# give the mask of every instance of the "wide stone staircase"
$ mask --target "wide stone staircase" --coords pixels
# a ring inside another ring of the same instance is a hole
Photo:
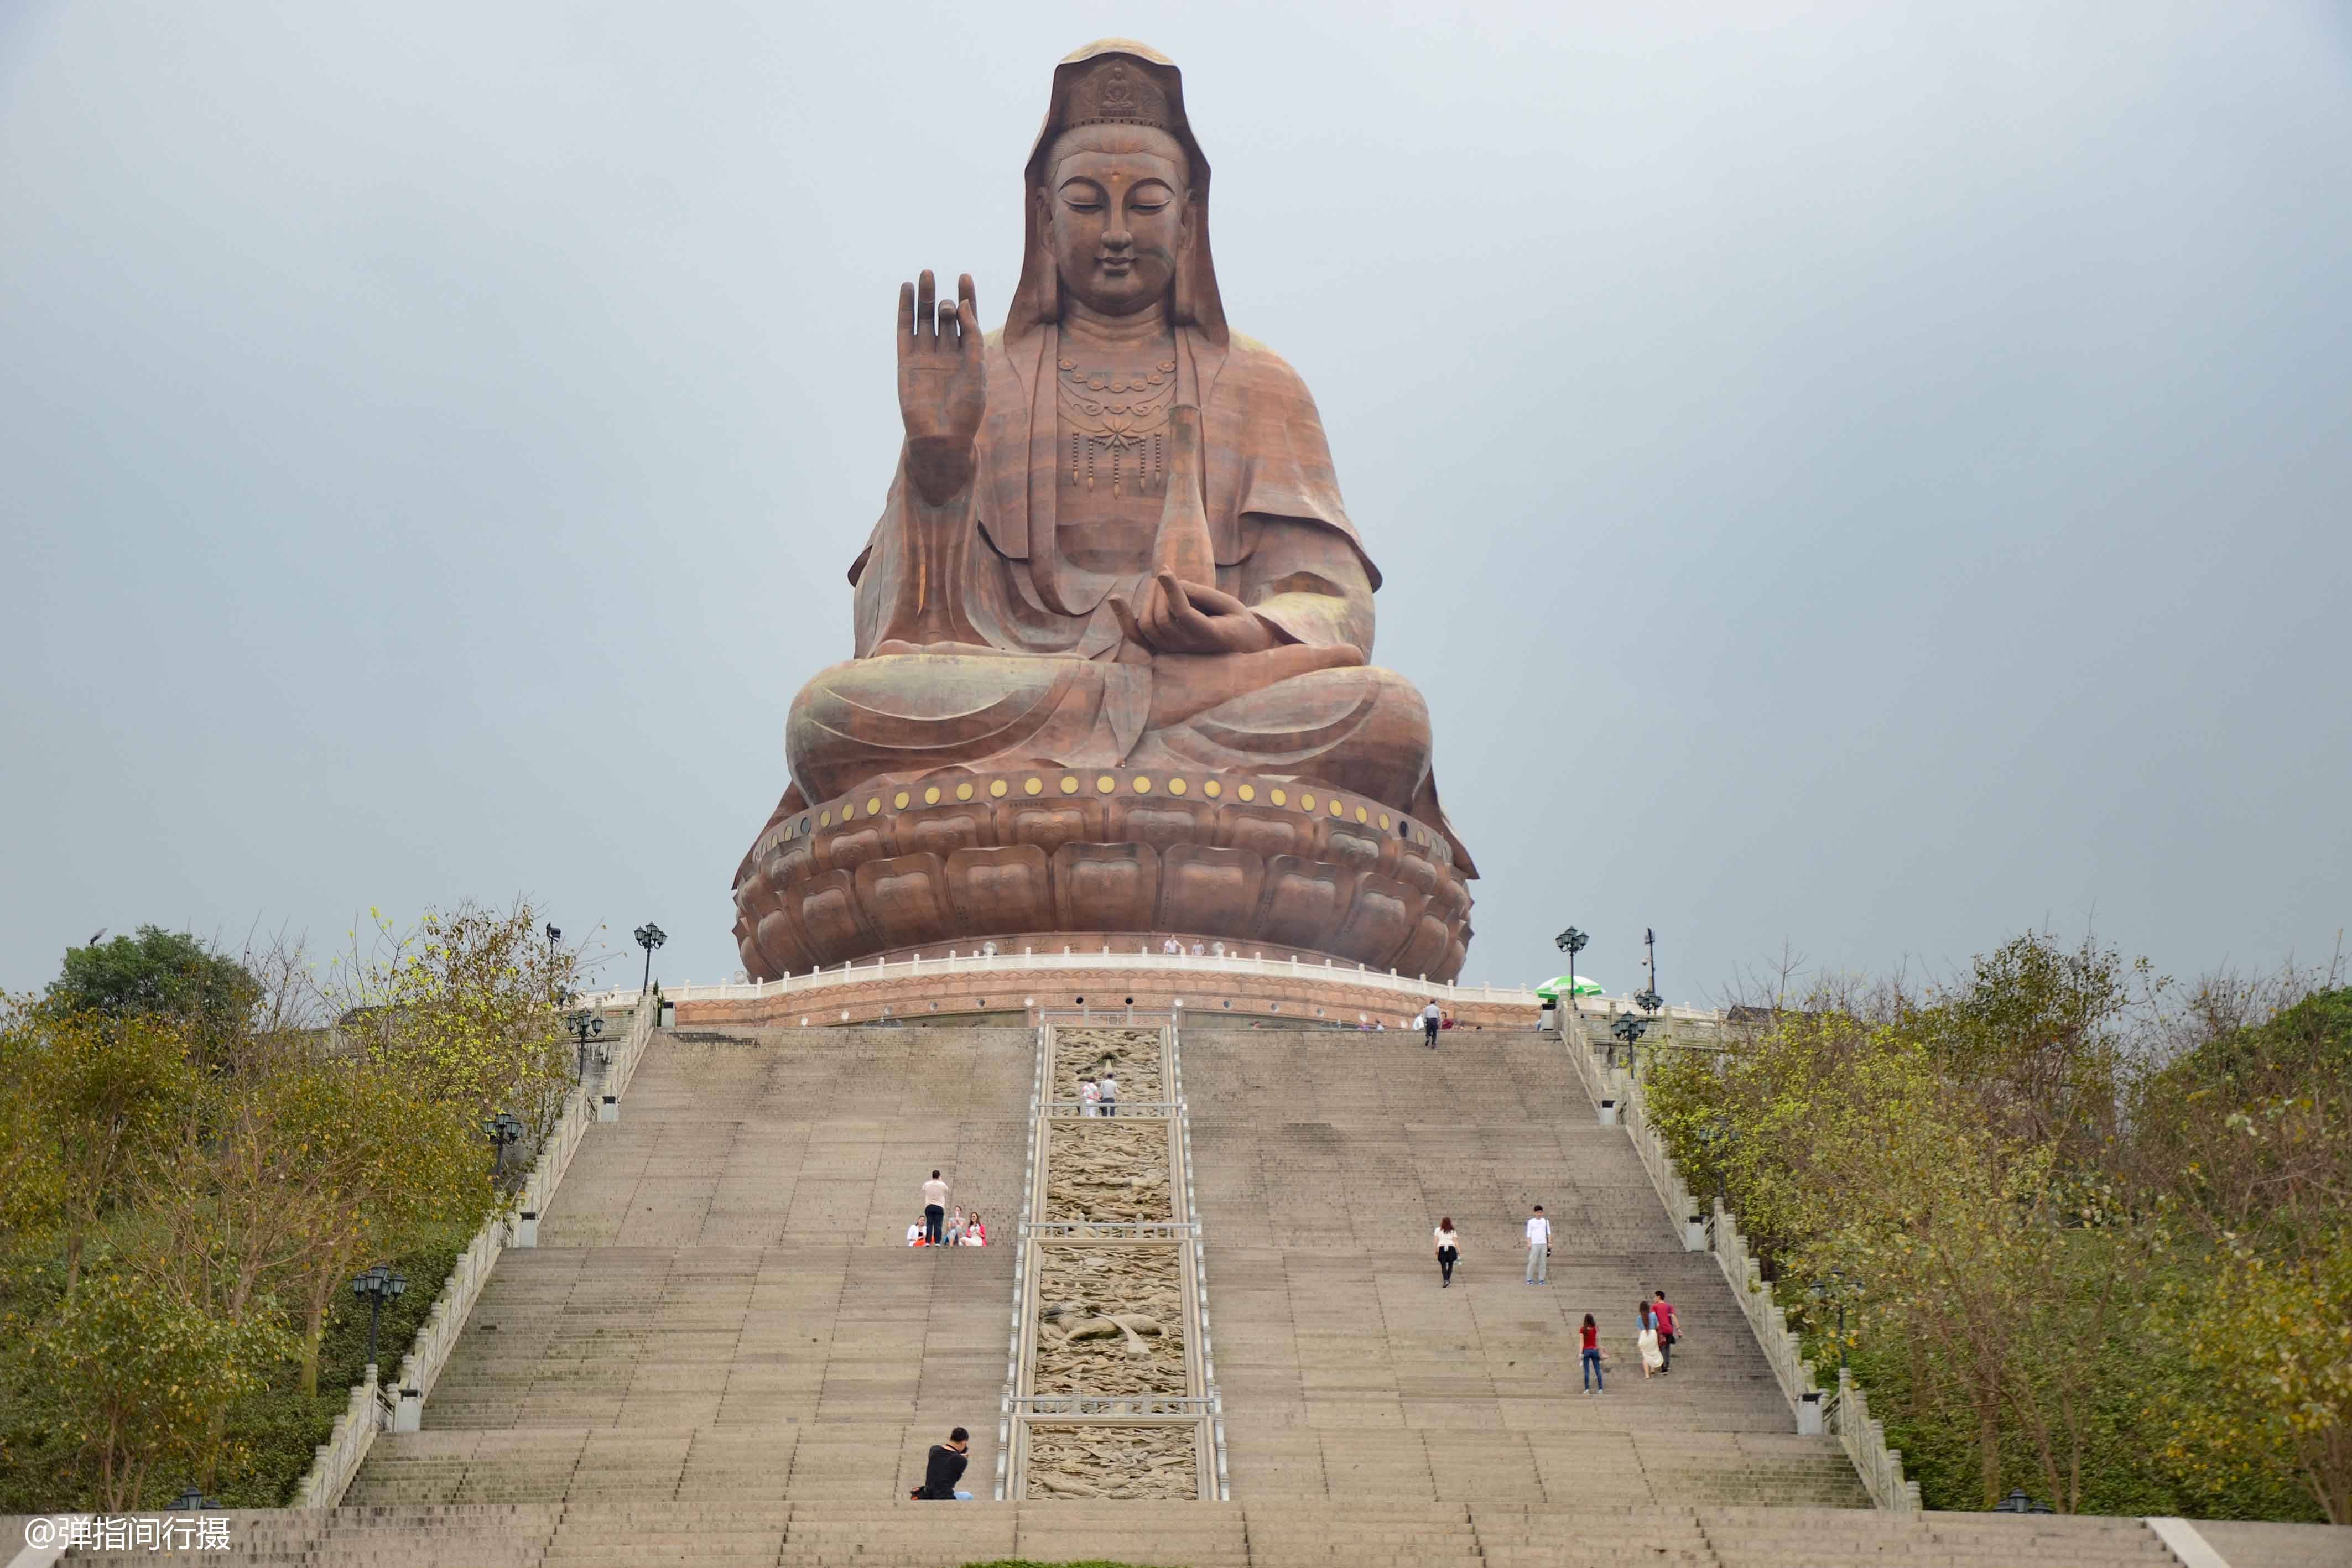
[[[1408,1035],[1194,1026],[1181,1037],[1195,1200],[1206,1233],[1233,1502],[1042,1500],[931,1506],[906,1501],[927,1447],[959,1424],[972,1434],[969,1490],[989,1497],[1005,1367],[1036,1036],[1028,1029],[914,1028],[660,1033],[612,1123],[591,1128],[530,1249],[503,1255],[415,1433],[380,1437],[341,1508],[231,1513],[225,1562],[366,1568],[605,1568],[702,1563],[826,1568],[943,1568],[1010,1557],[1208,1568],[1859,1568],[1913,1563],[1946,1568],[2158,1568],[2181,1562],[2142,1521],[1872,1511],[1834,1440],[1802,1437],[1727,1288],[1705,1255],[1682,1252],[1621,1128],[1601,1127],[1558,1042],[1531,1033],[1453,1032],[1433,1054]],[[2228,1568],[2347,1568],[2352,1529],[2205,1525]],[[992,1226],[989,1249],[908,1249],[903,1238],[934,1166]],[[1634,1301],[1664,1288],[1686,1332],[1670,1375],[1643,1382],[1631,1341]],[[1573,1328],[1590,1310],[1614,1355],[1605,1395],[1579,1393]],[[1521,1221],[1541,1201],[1558,1229],[1549,1287],[1522,1284]],[[1465,1252],[1453,1289],[1440,1291],[1428,1233],[1441,1214],[1457,1221]],[[75,1551],[68,1561],[152,1563],[155,1553]]]
[[[1414,1034],[1190,1028],[1183,1040],[1200,1212],[1213,1243],[1216,1339],[1234,1496],[1570,1503],[1590,1508],[1755,1503],[1865,1508],[1869,1500],[1834,1437],[1798,1437],[1791,1410],[1710,1258],[1684,1251],[1622,1130],[1601,1124],[1559,1041],[1529,1032],[1452,1032],[1433,1052]],[[1633,1342],[1635,1304],[1662,1289],[1675,1306],[1684,1335],[1668,1374],[1644,1380]],[[1554,1221],[1549,1285],[1525,1284],[1523,1225],[1537,1202]],[[1581,1394],[1576,1330],[1589,1311],[1612,1358],[1603,1394]],[[1442,1291],[1430,1232],[1442,1216],[1455,1220],[1464,1253],[1452,1288]]]
[[[1032,1036],[1022,1029],[864,1029],[660,1036],[627,1093],[622,1121],[595,1127],[540,1225],[540,1247],[503,1256],[425,1411],[424,1431],[380,1437],[347,1498],[347,1503],[597,1503],[904,1499],[928,1447],[960,1424],[973,1433],[972,1478],[992,1474],[1026,1139]],[[920,1181],[936,1166],[948,1174],[956,1205],[982,1209],[1002,1246],[910,1250],[904,1233],[921,1214]]]

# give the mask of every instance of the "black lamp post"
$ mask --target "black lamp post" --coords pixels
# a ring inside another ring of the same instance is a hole
[[[634,936],[636,942],[646,952],[645,976],[641,985],[641,994],[650,989],[650,961],[653,951],[666,942],[666,934],[655,924],[649,922],[635,930]]]
[[[524,1124],[509,1113],[502,1111],[494,1117],[486,1119],[484,1125],[485,1134],[494,1147],[493,1178],[495,1186],[502,1173],[503,1158],[506,1148],[520,1139]]]
[[[192,1486],[183,1490],[174,1500],[165,1506],[168,1511],[199,1511],[218,1510],[221,1506],[218,1501],[205,1495],[198,1488]]]
[[[1570,926],[1556,937],[1556,946],[1569,956],[1569,989],[1563,1005],[1571,1009],[1575,1008],[1578,978],[1576,972],[1577,956],[1589,944],[1590,937],[1578,928]]]
[[[370,1317],[367,1364],[372,1372],[377,1365],[378,1330],[381,1311],[385,1301],[404,1294],[406,1284],[404,1275],[379,1263],[353,1279],[351,1285],[354,1295],[368,1301]]]
[[[1992,1511],[2014,1514],[2050,1514],[2054,1511],[2052,1506],[2031,1498],[2022,1489],[2013,1489],[2007,1496],[1994,1505]]]
[[[1645,927],[1644,940],[1648,975],[1648,989],[1651,994],[1656,994],[1655,941],[1654,929]]]
[[[1636,1049],[1640,1039],[1649,1026],[1649,1021],[1630,1013],[1621,1013],[1612,1026],[1612,1033],[1625,1043],[1627,1051],[1628,1071],[1635,1071],[1637,1067]]]
[[[577,1081],[584,1084],[586,1053],[590,1040],[604,1032],[604,1021],[600,1014],[582,1009],[568,1016],[567,1025],[579,1042]]]

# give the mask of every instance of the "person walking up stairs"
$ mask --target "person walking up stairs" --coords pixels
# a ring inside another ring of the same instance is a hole
[[[1541,1204],[1534,1206],[1525,1227],[1528,1252],[1525,1279],[1527,1283],[1533,1285],[1548,1284],[1548,1264],[1550,1252],[1551,1227]]]

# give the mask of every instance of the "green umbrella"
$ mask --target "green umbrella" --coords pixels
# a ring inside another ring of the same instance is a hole
[[[1604,994],[1601,986],[1587,977],[1563,975],[1547,981],[1536,988],[1536,994],[1540,998],[1554,1000],[1565,990],[1569,995],[1598,997]]]

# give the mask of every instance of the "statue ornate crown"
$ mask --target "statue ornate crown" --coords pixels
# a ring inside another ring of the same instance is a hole
[[[1112,55],[1070,85],[1068,127],[1096,124],[1133,124],[1170,130],[1173,120],[1165,92],[1133,60]]]

